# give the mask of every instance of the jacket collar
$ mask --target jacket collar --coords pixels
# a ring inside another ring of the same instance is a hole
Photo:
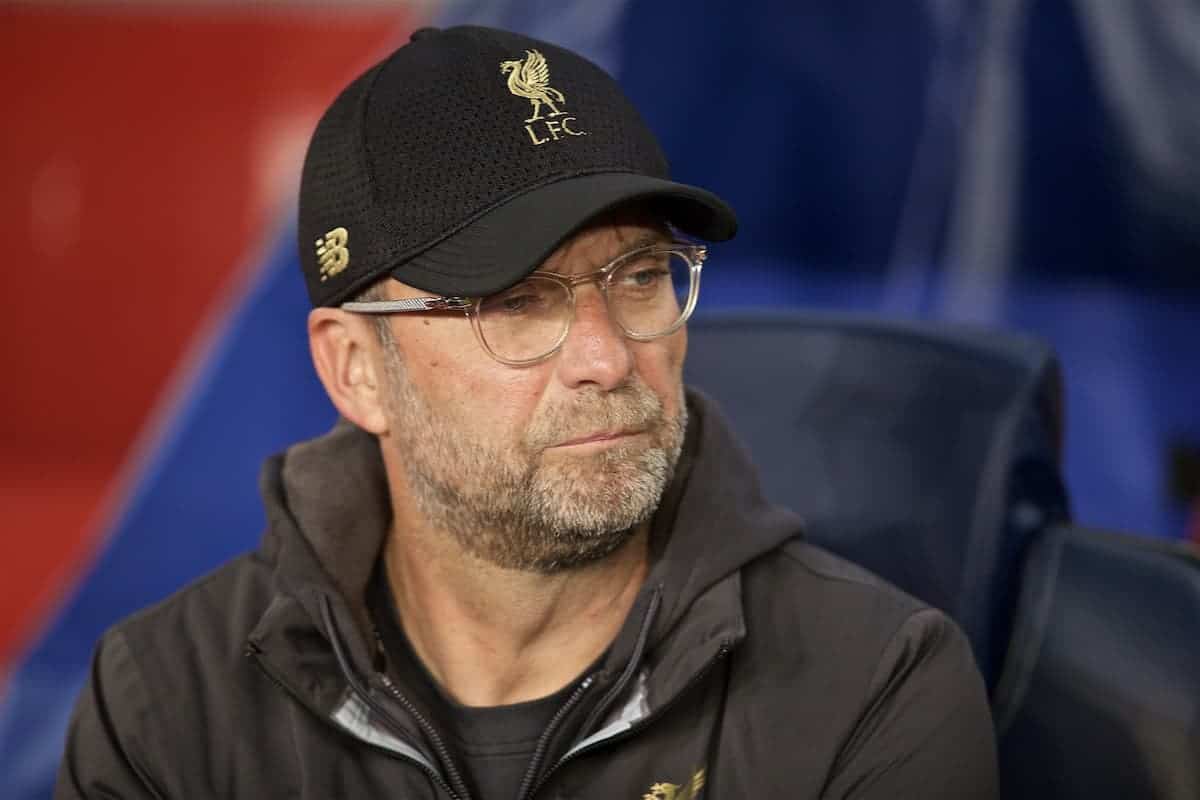
[[[340,681],[322,616],[326,604],[339,632],[350,667],[365,677],[374,669],[375,644],[366,603],[367,586],[391,520],[383,463],[375,438],[343,420],[327,435],[293,447],[267,461],[260,480],[270,522],[261,553],[275,565],[276,597],[251,636],[281,680],[307,695],[318,708],[328,709]],[[611,677],[624,672],[635,652],[643,653],[650,672],[648,687],[651,700],[666,698],[683,688],[720,647],[733,647],[745,634],[739,575],[741,566],[798,534],[800,524],[793,514],[765,503],[752,464],[712,402],[698,392],[689,391],[689,427],[682,456],[652,526],[652,565],[645,586],[610,651],[605,670]],[[657,610],[637,647],[655,593]]]

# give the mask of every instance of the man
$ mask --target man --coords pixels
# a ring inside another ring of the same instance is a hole
[[[727,240],[737,228],[733,212],[711,192],[671,182],[658,143],[609,77],[581,57],[543,42],[484,28],[428,29],[349,86],[325,114],[309,147],[301,188],[299,240],[313,310],[307,327],[316,371],[344,421],[322,439],[295,446],[265,465],[262,483],[270,523],[261,548],[106,633],[72,724],[58,783],[59,797],[420,797],[480,798],[991,797],[995,790],[994,748],[985,694],[964,637],[944,616],[804,541],[796,517],[763,501],[746,457],[709,401],[681,386],[687,320],[697,299],[705,248],[680,237]]]

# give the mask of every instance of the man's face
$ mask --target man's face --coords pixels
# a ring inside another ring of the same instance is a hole
[[[594,561],[616,550],[654,512],[679,456],[686,422],[681,373],[686,347],[686,331],[646,343],[626,339],[609,316],[603,295],[594,283],[576,287],[575,317],[561,350],[543,363],[519,368],[500,364],[483,351],[465,317],[400,315],[388,318],[394,344],[385,343],[382,355],[388,390],[388,431],[383,440],[403,469],[406,494],[427,522],[453,535],[468,552],[502,567],[547,573]],[[592,272],[649,238],[669,239],[661,229],[626,218],[614,217],[584,229],[561,247],[539,268],[566,275]],[[395,298],[427,294],[391,281],[387,293]]]

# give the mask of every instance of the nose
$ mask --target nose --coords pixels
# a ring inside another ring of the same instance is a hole
[[[586,384],[592,384],[603,390],[610,391],[626,383],[633,369],[634,361],[629,342],[610,315],[604,294],[593,284],[577,287],[576,292],[574,319],[567,337],[559,354],[558,373],[561,381],[569,388],[579,388]]]

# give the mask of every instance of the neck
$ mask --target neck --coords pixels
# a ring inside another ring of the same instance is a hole
[[[566,686],[601,655],[619,632],[645,578],[648,562],[648,524],[643,524],[628,541],[611,555],[595,563],[549,575],[501,568],[464,552],[451,535],[427,527],[398,508],[385,550],[387,574],[406,635],[426,667],[453,698],[467,706],[503,705],[544,697]]]

